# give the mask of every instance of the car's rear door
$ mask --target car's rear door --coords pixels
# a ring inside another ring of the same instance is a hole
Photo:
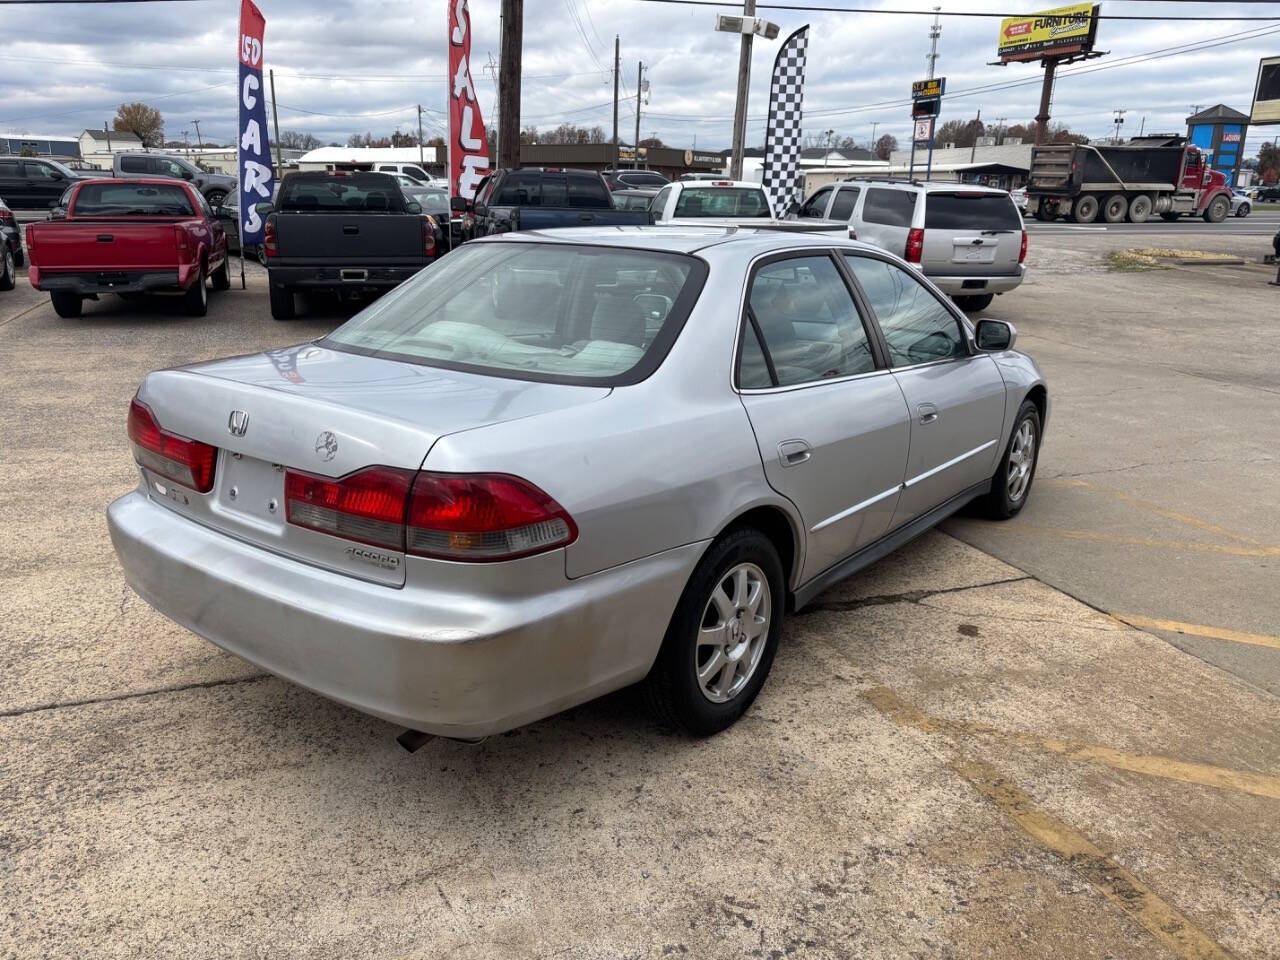
[[[931,190],[925,196],[924,238],[921,264],[926,276],[1003,276],[1016,274],[1018,270],[1023,224],[1012,197],[1003,192],[958,189],[943,191]]]
[[[806,528],[806,548],[800,580],[807,581],[886,532],[897,503],[906,466],[911,428],[903,395],[851,293],[847,276],[833,253],[808,249],[762,259],[753,270],[741,333],[736,381],[755,434],[769,484],[797,506]]]
[[[846,259],[883,336],[894,380],[900,387],[910,412],[910,447],[902,489],[891,527],[901,526],[990,478],[995,470],[1005,407],[1005,383],[993,359],[985,353],[972,353],[960,317],[910,270],[870,254],[848,253]]]

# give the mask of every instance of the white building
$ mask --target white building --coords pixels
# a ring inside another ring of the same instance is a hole
[[[81,160],[97,165],[108,171],[113,167],[113,154],[134,150],[140,150],[144,148],[142,141],[136,134],[129,132],[85,129],[79,138]]]
[[[298,158],[297,169],[304,171],[317,171],[341,169],[372,169],[376,163],[400,163],[425,164],[428,173],[441,171],[446,160],[446,150],[436,147],[403,147],[399,148],[355,147],[322,147],[308,152]]]

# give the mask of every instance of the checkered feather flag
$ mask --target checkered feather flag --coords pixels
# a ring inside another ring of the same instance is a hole
[[[803,91],[809,24],[791,34],[782,45],[775,59],[773,72],[762,177],[762,182],[777,215],[782,216],[792,201],[800,199],[799,162],[801,154]]]

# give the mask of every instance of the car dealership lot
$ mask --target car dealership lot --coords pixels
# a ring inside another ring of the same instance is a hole
[[[10,534],[0,568],[0,734],[5,744],[0,806],[0,956],[514,957],[727,956],[1268,957],[1280,952],[1280,865],[1270,827],[1280,813],[1280,624],[1273,592],[1278,547],[1275,356],[1280,299],[1261,267],[1196,267],[1127,275],[1103,272],[1101,253],[1131,238],[1067,234],[1033,240],[1028,283],[987,311],[1019,325],[1019,345],[1040,360],[1056,396],[1036,487],[1024,514],[1004,526],[960,518],[946,528],[995,556],[935,532],[841,585],[789,624],[770,682],[742,723],[711,740],[691,741],[660,731],[627,691],[474,747],[438,739],[410,757],[392,741],[397,729],[266,676],[156,615],[125,586],[107,539],[102,510],[136,478],[123,428],[128,398],[147,369],[293,343],[331,330],[337,310],[284,324],[269,320],[264,272],[249,265],[249,290],[212,294],[206,319],[182,318],[175,302],[87,304],[83,320],[63,321],[27,286],[0,297],[0,346],[7,402],[0,412],[0,522]],[[1136,631],[1105,614],[1232,631],[1255,642]],[[1195,238],[1200,249],[1254,250],[1256,238]]]

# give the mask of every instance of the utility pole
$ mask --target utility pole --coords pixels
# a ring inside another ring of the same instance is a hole
[[[1003,134],[1007,118],[1008,117],[997,118],[997,124],[996,145],[998,146],[1003,144]]]
[[[730,180],[738,180],[742,179],[742,170],[750,75],[750,68],[753,33],[742,33],[740,43],[740,53],[730,168]],[[752,18],[755,14],[755,0],[744,0],[744,18]]]
[[[198,119],[191,121],[195,127],[197,136],[197,148],[202,148],[202,138],[200,132],[199,125],[200,121]]]
[[[620,65],[620,37],[615,33],[615,60],[613,74],[614,87],[613,100],[613,159],[612,166],[615,171],[619,168],[619,143],[618,120]]]
[[[1145,115],[1143,115],[1141,119],[1140,132],[1139,136],[1142,137],[1144,133],[1145,129]]]
[[[1127,110],[1118,108],[1114,108],[1115,138],[1115,143],[1120,144],[1120,129],[1124,121],[1123,117]]]
[[[278,120],[278,115],[274,85],[274,74],[273,69],[269,69],[269,76],[271,91],[273,123],[275,138],[277,177],[283,177],[283,166]]]
[[[499,95],[498,65],[494,60],[491,53],[489,53],[487,62],[484,68],[485,72],[490,74],[494,84],[495,91],[495,95]],[[494,155],[491,159],[496,163],[501,155],[502,144],[501,131],[500,126],[497,129]],[[501,29],[501,17],[500,19],[500,31]]]
[[[499,72],[499,166],[505,168],[518,168],[520,160],[520,90],[522,66],[522,42],[523,0],[502,0],[501,7],[503,28]]]
[[[420,168],[424,166],[423,130],[422,119],[423,109],[419,103],[417,106],[418,130],[419,160]]]
[[[976,141],[978,137],[977,131],[977,127],[975,127],[974,141],[971,147],[971,155],[970,162],[973,163],[976,157]],[[980,118],[981,114],[979,108],[976,113],[975,123],[979,125],[981,122]]]
[[[187,129],[182,130],[185,150],[189,158],[191,154],[191,149],[189,141],[189,130]]]
[[[1061,58],[1051,56],[1044,59],[1042,64],[1044,72],[1039,110],[1035,118],[1036,124],[1035,145],[1042,145],[1046,143],[1048,136],[1047,126],[1050,116],[1050,109],[1053,87],[1058,63]]]
[[[927,56],[928,64],[928,78],[933,79],[935,75],[936,62],[938,58],[937,47],[941,32],[941,28],[939,16],[940,7],[934,6],[935,18],[933,23],[930,28],[929,35],[931,42],[930,54]]]
[[[876,129],[878,125],[878,122],[872,122],[872,128],[870,150],[874,156],[876,142],[875,135]]]
[[[634,158],[633,168],[639,169],[640,161],[639,149],[643,79],[644,64],[639,61],[637,73],[636,113],[635,124]]]

